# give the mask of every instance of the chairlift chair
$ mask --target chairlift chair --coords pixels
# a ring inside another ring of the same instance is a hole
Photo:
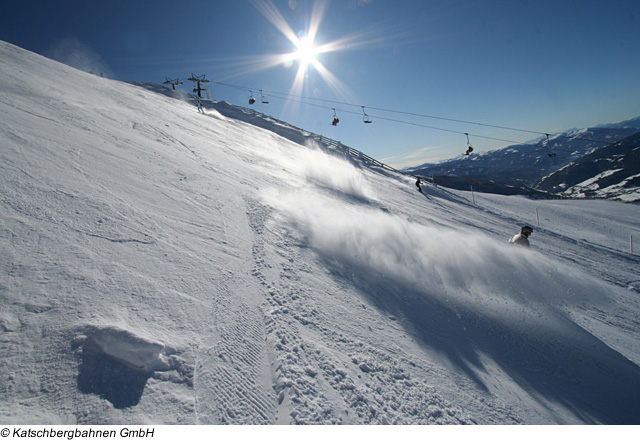
[[[255,99],[252,94],[252,92],[250,92],[249,104],[252,105],[255,103]]]
[[[471,144],[470,145],[469,137],[468,133],[465,133],[467,140],[467,144],[468,148],[464,154],[464,155],[468,156],[473,152],[473,148]]]
[[[371,123],[372,123],[372,121],[368,115],[367,115],[365,111],[365,107],[363,106],[362,105],[363,115],[363,122],[368,124]]]
[[[334,111],[332,123],[333,126],[337,126],[339,122],[339,118],[337,116],[335,108],[332,110]]]
[[[262,90],[260,90],[261,98],[261,102],[264,104],[268,104],[269,102],[265,96],[263,95]]]
[[[556,157],[556,153],[551,150],[549,135],[550,134],[546,134],[547,153],[548,157],[552,158]]]

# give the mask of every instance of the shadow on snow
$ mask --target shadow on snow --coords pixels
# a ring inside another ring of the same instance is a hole
[[[114,408],[121,409],[134,406],[139,403],[150,374],[144,371],[135,370],[122,362],[105,354],[92,342],[88,341],[83,348],[77,383],[79,391],[88,394],[97,394],[112,403]]]
[[[556,310],[548,309],[544,312],[553,314],[554,328],[514,325],[495,317],[487,316],[478,309],[445,303],[434,295],[405,288],[378,275],[364,276],[355,279],[350,275],[359,271],[330,265],[335,275],[352,281],[365,297],[383,312],[395,315],[421,343],[445,355],[455,367],[473,381],[485,392],[491,392],[481,377],[485,369],[479,353],[491,358],[521,387],[544,406],[544,400],[562,405],[586,423],[623,424],[640,424],[640,368]]]

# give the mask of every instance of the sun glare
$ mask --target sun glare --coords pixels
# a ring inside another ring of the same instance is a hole
[[[316,47],[313,41],[310,37],[303,37],[298,40],[297,45],[296,58],[304,65],[313,64],[316,60],[315,56],[318,52]]]
[[[250,0],[254,6],[274,27],[280,31],[292,45],[293,50],[289,53],[269,57],[269,62],[264,64],[264,68],[269,68],[278,63],[290,69],[297,62],[298,68],[290,90],[291,94],[298,95],[302,94],[305,83],[309,73],[309,67],[313,65],[314,69],[336,95],[346,98],[349,94],[348,88],[331,72],[323,64],[318,55],[343,50],[364,45],[357,36],[348,37],[338,41],[318,45],[315,41],[321,22],[329,3],[324,1],[313,2],[313,9],[305,30],[297,34],[293,30],[271,0]]]

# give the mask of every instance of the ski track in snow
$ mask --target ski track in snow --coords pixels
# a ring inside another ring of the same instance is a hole
[[[638,423],[640,411],[639,260],[625,249],[629,233],[638,233],[638,206],[598,201],[534,201],[524,198],[474,194],[425,186],[419,195],[411,180],[364,164],[313,143],[304,144],[305,135],[222,103],[206,102],[206,115],[198,115],[192,102],[167,98],[172,92],[146,84],[143,88],[91,76],[3,43],[0,47],[0,135],[3,144],[0,159],[0,384],[4,398],[0,406],[0,420],[6,423],[131,424],[483,424]],[[506,246],[506,240],[525,222],[535,227],[530,253]]]
[[[387,351],[370,347],[371,341],[363,341],[351,333],[355,329],[328,328],[325,323],[329,321],[327,314],[338,313],[345,314],[344,310],[327,310],[319,296],[323,290],[309,288],[310,283],[304,281],[305,275],[313,273],[313,268],[299,261],[306,261],[298,251],[301,245],[284,231],[271,232],[265,226],[270,208],[249,200],[250,223],[255,233],[253,250],[254,262],[253,274],[267,289],[267,324],[275,385],[279,406],[277,423],[459,423],[473,423],[472,419],[461,410],[438,395],[437,391],[419,378],[413,378],[402,363],[413,364],[410,359],[394,360],[394,356],[402,353],[394,347]],[[362,313],[368,315],[366,304],[362,304]],[[264,237],[265,233],[272,236],[266,245]]]

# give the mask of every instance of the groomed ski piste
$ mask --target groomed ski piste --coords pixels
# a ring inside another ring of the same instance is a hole
[[[198,114],[194,99],[178,100],[144,88],[87,74],[5,43],[0,43],[0,424],[476,424],[638,424],[640,420],[640,258],[630,252],[630,236],[637,235],[640,249],[640,206],[607,201],[539,200],[464,192],[426,186],[418,194],[413,179],[365,163],[310,141],[301,145],[241,119],[222,116],[214,102],[204,101],[206,115]],[[534,227],[530,250],[517,249],[506,242],[524,223]]]

